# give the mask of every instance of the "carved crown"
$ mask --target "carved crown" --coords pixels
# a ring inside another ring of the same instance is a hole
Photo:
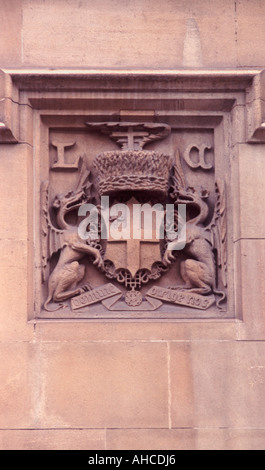
[[[96,183],[99,195],[108,195],[112,193],[129,190],[136,191],[151,191],[162,195],[166,195],[168,191],[168,186],[170,170],[172,166],[172,162],[171,157],[155,151],[143,150],[113,150],[107,151],[100,154],[95,158],[93,163],[96,171]]]

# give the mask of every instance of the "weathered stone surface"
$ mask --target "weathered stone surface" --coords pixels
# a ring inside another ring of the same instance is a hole
[[[89,341],[93,340],[100,341],[125,341],[142,340],[146,341],[187,340],[232,340],[236,338],[236,326],[234,321],[213,321],[201,323],[196,321],[158,322],[121,322],[117,321],[113,322],[78,322],[38,321],[35,327],[35,333],[37,341],[43,342],[48,341]]]
[[[264,441],[265,437],[265,433],[264,429],[218,429],[214,428],[208,429],[185,429],[181,429],[159,430],[107,430],[106,441],[107,449],[118,450],[129,450],[133,449],[144,450],[146,449],[151,450],[248,450],[264,450],[265,446]]]
[[[20,66],[22,58],[21,56],[22,52],[22,2],[15,0],[1,0],[1,12],[0,23],[1,35],[2,39],[0,43],[0,55],[1,67],[6,66]]]
[[[32,0],[25,0],[23,11],[23,65],[31,65],[77,67],[143,67],[172,68],[186,66],[231,66],[236,64],[236,52],[234,4],[227,0],[217,4],[213,10],[210,1],[193,1],[186,5],[180,0],[176,1],[166,0],[161,11],[161,3],[156,0],[140,0],[127,2],[117,1],[114,7],[108,0],[102,0],[97,3],[73,0],[62,7],[51,0],[44,2],[38,1],[32,9]],[[198,62],[198,51],[200,51],[201,58]],[[74,27],[78,23],[78,32]],[[218,20],[222,16],[222,23]]]
[[[23,23],[24,37],[24,65],[34,65],[41,62],[43,65],[84,67],[89,66],[110,67],[136,66],[145,67],[149,65],[173,67],[176,63],[176,49],[180,60],[182,60],[182,43],[171,37],[171,31],[175,30],[175,34],[184,36],[185,30],[182,20],[174,15],[174,5],[167,1],[165,15],[161,16],[161,9],[158,2],[142,1],[125,3],[120,1],[115,3],[115,8],[107,0],[102,0],[96,5],[91,2],[73,0],[62,7],[62,6],[49,0],[48,2],[38,2],[38,8],[32,8],[31,1],[26,1],[24,7]],[[78,26],[78,32],[74,31],[76,23]],[[106,39],[111,36],[111,40]]]
[[[197,437],[196,448],[199,450],[264,450],[265,446],[265,434],[264,429],[201,429],[197,431]]]
[[[263,47],[261,46],[263,37],[264,3],[258,0],[251,2],[243,0],[237,0],[235,3],[235,32],[237,44],[237,66],[246,66],[246,64],[251,66],[264,65]],[[256,34],[252,34],[254,30]]]
[[[171,401],[170,414],[172,423],[172,427],[195,427],[194,418],[194,391],[192,361],[192,345],[189,343],[170,343],[169,357],[171,384]]]
[[[237,324],[238,334],[238,339],[243,340],[264,340],[265,334],[265,317],[264,313],[265,297],[264,282],[265,284],[265,267],[264,263],[265,255],[265,240],[242,240],[237,242],[240,260],[240,270],[241,276],[238,280],[239,314],[242,321]]]
[[[0,430],[0,450],[130,450],[134,449],[141,450],[205,450],[264,450],[265,447],[264,442],[265,437],[263,429],[212,429],[173,429],[169,430],[163,429],[152,430],[148,429],[128,430],[89,430],[85,429],[73,430],[20,430]]]
[[[228,427],[242,428],[247,427],[264,429],[265,418],[264,409],[264,388],[265,376],[264,353],[265,343],[245,342],[206,342],[192,344],[171,344],[170,348],[171,352],[170,360],[172,375],[171,379],[172,385],[172,427],[194,427],[205,428]]]
[[[105,430],[89,430],[85,429],[67,430],[36,430],[0,430],[0,449],[5,450],[85,450],[105,450]]]
[[[95,5],[90,2],[71,0],[63,8],[50,0],[45,2],[28,0],[22,2],[2,0],[1,30],[8,40],[2,41],[0,52],[2,66],[17,66],[21,64],[37,66],[80,67],[88,66],[143,67],[159,67],[170,68],[184,66],[204,66],[211,67],[234,66],[262,66],[263,62],[262,40],[264,7],[258,0],[250,3],[243,0],[233,2],[227,0],[217,3],[213,9],[210,1],[191,1],[188,6],[180,0],[176,2],[169,0],[164,1],[162,13],[159,1],[148,0],[125,3],[117,0],[114,10],[107,0],[102,0]],[[77,32],[74,24],[80,25]],[[118,48],[121,54],[115,54]],[[97,52],[100,48],[101,54]]]
[[[0,268],[0,290],[1,294],[0,299],[0,341],[15,341],[28,340],[32,339],[34,327],[33,324],[27,323],[28,317],[28,310],[33,298],[32,293],[29,289],[30,275],[27,268],[28,258],[28,242],[23,240],[15,240],[9,239],[7,240],[0,240],[1,261]]]
[[[91,343],[43,344],[41,348],[42,357],[40,371],[42,375],[43,388],[40,405],[39,426],[44,427],[80,427],[93,428],[112,427],[119,428],[168,427],[168,412],[167,397],[168,393],[167,378],[167,354],[166,343],[110,343]]]
[[[1,187],[0,210],[1,223],[0,230],[0,239],[21,239],[26,240],[28,237],[28,226],[27,221],[30,216],[28,204],[28,196],[31,189],[32,181],[32,174],[30,171],[31,159],[30,161],[31,148],[25,144],[13,145],[3,143],[0,147],[0,169]]]
[[[196,448],[196,437],[197,431],[193,429],[149,429],[138,429],[136,430],[107,430],[106,441],[107,449],[118,450],[130,450],[134,449],[141,450],[185,450],[192,450]]]
[[[225,63],[229,66],[234,65],[236,60],[236,44],[234,34],[234,4],[228,0],[218,3],[213,10],[210,0],[197,2],[196,0],[187,5],[187,10],[188,21],[186,18],[186,28],[190,30],[189,35],[194,34],[190,25],[190,18],[192,18],[196,25],[201,42],[202,54],[202,65],[209,67],[222,67]],[[226,50],[226,57],[224,57],[224,50]],[[196,67],[196,62],[191,65]],[[222,17],[223,21],[219,21],[220,17]]]
[[[233,162],[233,179],[235,187],[235,196],[234,239],[237,240],[240,238],[265,238],[265,224],[263,210],[265,202],[264,187],[265,162],[263,145],[249,145],[243,144],[237,146],[234,151],[236,155]]]
[[[34,427],[35,398],[34,394],[38,384],[34,381],[35,377],[33,372],[34,366],[34,348],[30,345],[24,342],[18,342],[16,343],[0,343],[0,353],[1,357],[0,370],[0,392],[1,396],[0,411],[0,425],[1,429],[24,428]]]

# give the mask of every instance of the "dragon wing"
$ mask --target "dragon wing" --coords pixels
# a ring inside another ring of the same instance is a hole
[[[48,261],[52,256],[55,253],[59,250],[65,245],[64,238],[64,231],[56,228],[53,225],[50,218],[49,207],[49,181],[44,181],[41,185],[41,190],[40,194],[41,198],[41,254],[42,279],[43,283],[47,278],[47,267]]]
[[[173,167],[172,183],[171,186],[173,190],[173,197],[178,191],[178,189],[185,189],[186,185],[185,179],[182,167],[180,160],[180,156],[178,150],[176,150],[175,159],[175,163]]]
[[[222,282],[225,288],[227,285],[227,261],[226,238],[227,233],[226,224],[226,205],[225,182],[222,180],[217,180],[215,183],[216,200],[213,217],[210,223],[206,228],[206,231],[210,232],[210,238],[212,245],[217,251],[217,259],[218,269],[220,270]]]

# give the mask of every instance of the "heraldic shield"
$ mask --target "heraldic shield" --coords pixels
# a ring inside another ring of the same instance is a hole
[[[76,169],[79,176],[75,190],[55,196],[50,205],[49,182],[44,180],[41,189],[42,267],[42,278],[46,291],[46,299],[43,306],[44,311],[63,316],[64,311],[74,312],[76,316],[85,317],[87,312],[107,318],[108,311],[117,312],[118,317],[129,312],[131,316],[157,311],[161,317],[167,312],[172,316],[176,310],[184,307],[189,311],[206,310],[215,304],[215,309],[222,311],[226,300],[225,215],[225,188],[222,181],[216,181],[213,196],[207,188],[190,186],[186,180],[178,151],[172,156],[154,149],[146,150],[144,146],[169,136],[172,128],[167,124],[148,122],[120,122],[85,123],[89,131],[104,134],[114,141],[120,148],[103,151],[95,156],[90,167],[82,156]],[[97,216],[81,222],[76,216],[85,215],[87,206],[90,216],[93,212]],[[95,281],[93,273],[95,269],[100,273]],[[86,228],[85,234],[79,230],[81,225]]]

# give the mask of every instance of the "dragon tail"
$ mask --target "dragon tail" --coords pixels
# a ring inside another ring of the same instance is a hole
[[[217,307],[222,311],[224,311],[221,305],[219,304],[222,302],[226,299],[226,295],[225,292],[221,291],[222,290],[213,289],[213,293],[216,295],[220,296],[222,297],[218,299],[216,303]]]
[[[59,304],[58,307],[57,307],[53,309],[48,308],[48,303],[51,302],[52,298],[51,294],[46,300],[44,303],[44,309],[47,311],[51,312],[56,311],[62,308],[63,308],[63,304]]]

